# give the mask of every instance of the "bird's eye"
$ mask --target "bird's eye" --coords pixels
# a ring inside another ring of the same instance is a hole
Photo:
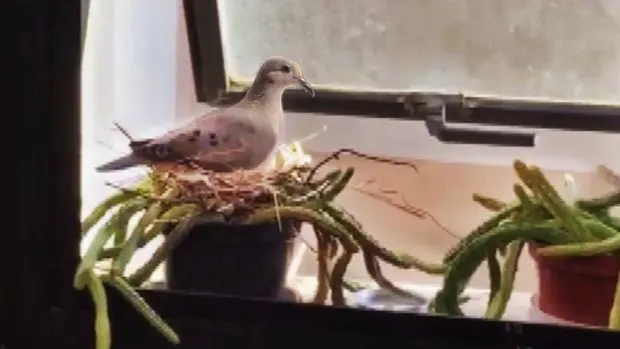
[[[287,65],[284,65],[281,69],[282,72],[286,74],[290,73],[291,71],[291,66]]]

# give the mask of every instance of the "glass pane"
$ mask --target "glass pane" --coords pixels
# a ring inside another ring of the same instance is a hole
[[[500,0],[405,0],[385,1],[363,0],[320,0],[303,2],[292,0],[228,0],[219,2],[221,12],[227,67],[232,75],[252,78],[259,64],[266,58],[275,54],[294,58],[299,61],[311,82],[369,89],[395,89],[436,90],[469,94],[580,100],[617,104],[620,99],[620,3],[613,0],[590,1],[576,0],[524,0],[520,1]]]

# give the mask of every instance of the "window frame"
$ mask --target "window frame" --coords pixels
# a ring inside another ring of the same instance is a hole
[[[12,225],[5,229],[10,234],[0,234],[0,288],[0,343],[9,348],[45,347],[72,348],[90,347],[93,342],[93,313],[88,293],[72,290],[72,278],[79,259],[80,221],[80,129],[79,88],[81,46],[80,23],[80,0],[65,1],[62,6],[45,0],[34,0],[17,7],[19,13],[14,14],[17,35],[14,44],[15,62],[24,63],[13,90],[16,97],[9,100],[17,110],[11,127],[3,129],[7,140],[10,134],[25,134],[39,142],[20,150],[20,161],[16,161],[3,184],[21,194],[8,210],[2,210],[4,221]],[[203,346],[229,348],[263,348],[303,341],[305,347],[330,343],[353,345],[407,345],[411,347],[492,348],[496,349],[517,347],[546,348],[568,344],[574,348],[603,347],[618,337],[617,333],[599,330],[474,319],[373,311],[301,304],[290,304],[212,295],[197,295],[140,289],[140,294],[180,332],[182,344],[175,347],[168,344],[113,290],[108,290],[114,348],[194,348]],[[14,148],[1,147],[7,159],[15,156]]]
[[[523,132],[493,132],[460,128],[457,126],[477,124],[508,127],[620,133],[620,105],[585,104],[579,103],[516,99],[508,99],[463,95],[458,93],[446,94],[424,91],[336,91],[318,86],[314,99],[301,91],[286,91],[283,99],[285,110],[294,112],[427,121],[431,115],[442,116],[439,132],[428,131],[434,136],[445,142],[510,145],[519,146],[534,146],[533,140],[529,142],[522,139]],[[197,100],[219,108],[233,104],[242,98],[249,82],[229,81],[225,65],[217,0],[183,0]],[[454,123],[457,127],[447,127],[445,123]],[[535,135],[526,133],[525,138]]]

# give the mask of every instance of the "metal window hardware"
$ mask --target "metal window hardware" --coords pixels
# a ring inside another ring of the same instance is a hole
[[[456,117],[460,119],[466,118],[473,105],[470,105],[463,95],[454,95],[426,94],[416,93],[404,97],[405,109],[414,115],[424,120],[428,131],[430,135],[445,143],[451,143],[500,146],[509,147],[534,147],[536,135],[532,133],[505,131],[497,131],[466,128],[451,127],[446,124],[446,120],[448,115]]]

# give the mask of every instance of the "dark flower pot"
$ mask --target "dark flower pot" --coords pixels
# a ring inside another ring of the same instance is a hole
[[[167,287],[172,290],[213,293],[244,297],[274,299],[278,297],[285,285],[287,270],[299,224],[292,221],[282,221],[281,231],[277,222],[252,225],[239,225],[209,222],[195,226],[173,251],[167,261],[165,270]]]
[[[538,297],[539,308],[543,312],[560,319],[591,326],[608,326],[610,310],[612,306],[620,268],[620,257],[612,255],[566,258],[540,256],[537,252],[538,246],[529,243],[529,252],[537,264],[539,282]]]

